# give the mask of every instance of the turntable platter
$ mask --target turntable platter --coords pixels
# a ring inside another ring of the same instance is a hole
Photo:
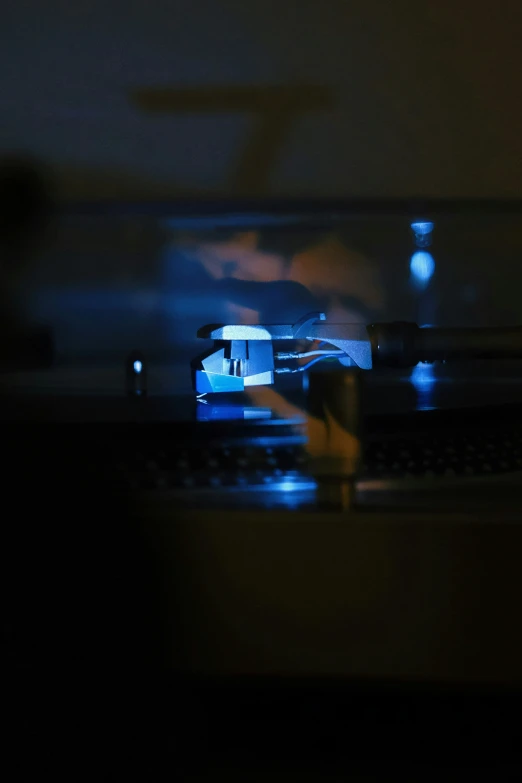
[[[198,403],[191,392],[169,394],[151,393],[139,399],[123,395],[123,374],[104,368],[91,371],[67,370],[9,377],[11,394],[3,399],[2,416],[5,422],[73,429],[83,438],[88,434],[95,460],[109,459],[108,472],[123,488],[167,500],[174,496],[187,505],[297,506],[314,504],[315,483],[308,467],[306,398],[302,390],[284,393],[273,388],[258,388],[249,395],[218,395]],[[364,450],[358,486],[360,502],[373,504],[429,505],[483,503],[484,488],[493,497],[512,504],[514,494],[517,504],[522,467],[522,384],[514,372],[493,378],[470,372],[458,376],[441,367],[435,372],[415,369],[416,375],[369,373],[364,377]],[[175,385],[175,370],[151,372],[152,393]]]

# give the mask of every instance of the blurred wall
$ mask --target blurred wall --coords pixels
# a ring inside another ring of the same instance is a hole
[[[27,150],[56,166],[64,197],[146,197],[187,193],[278,195],[445,196],[522,196],[522,46],[522,2],[503,0],[494,4],[460,0],[415,3],[410,0],[350,2],[346,0],[247,0],[154,0],[153,4],[135,0],[10,0],[4,4],[0,32],[0,85],[3,112],[0,127],[0,151]],[[296,88],[298,98],[274,96],[248,98],[249,89],[260,86]],[[227,99],[227,89],[247,87],[242,99]],[[187,103],[178,93],[189,86],[197,92]],[[153,102],[156,88],[165,88],[161,105]]]

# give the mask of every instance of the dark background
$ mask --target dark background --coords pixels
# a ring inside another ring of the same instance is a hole
[[[322,4],[306,0],[296,8],[289,2],[180,0],[174,4],[159,0],[149,7],[142,2],[68,2],[25,0],[6,4],[0,35],[0,92],[3,104],[0,153],[27,152],[48,165],[57,202],[113,198],[139,200],[175,197],[367,197],[520,197],[522,193],[522,52],[519,44],[522,8],[515,0],[492,5],[462,0],[425,4],[405,0],[358,3],[334,0]],[[25,302],[31,316],[54,324],[58,357],[96,356],[138,347],[170,359],[180,344],[190,342],[206,311],[219,321],[224,317],[207,306],[214,279],[209,275],[206,295],[202,299],[185,254],[178,252],[177,239],[160,221],[129,218],[61,223],[24,278],[34,298]],[[427,299],[409,288],[409,259],[413,249],[407,221],[348,223],[339,232],[350,254],[358,254],[377,269],[378,283],[385,294],[373,309],[367,292],[345,285],[355,320],[404,318],[447,325],[504,325],[520,320],[518,303],[520,242],[520,219],[492,221],[477,219],[436,224],[433,250],[437,271]],[[332,290],[339,283],[339,266],[322,272]],[[223,285],[214,300],[231,299]],[[345,271],[354,280],[361,268]]]
[[[144,196],[200,191],[215,194],[404,196],[516,196],[522,193],[522,50],[520,46],[522,8],[518,0],[501,0],[495,4],[465,0],[440,0],[436,3],[376,0],[361,2],[304,0],[297,5],[289,0],[195,0],[124,1],[9,0],[3,6],[0,36],[0,93],[2,97],[0,149],[30,151],[57,167],[64,197]],[[264,86],[289,89],[285,98],[256,93],[249,98],[229,96],[234,88]],[[266,106],[277,121],[260,125],[258,109],[266,117]],[[157,102],[149,91],[163,87],[171,92]],[[298,117],[287,122],[288,102],[297,107]],[[193,88],[197,97],[180,96],[180,89]],[[264,161],[260,171],[252,156]]]
[[[231,691],[213,693],[213,712],[190,693],[186,699],[163,671],[161,630],[168,623],[176,651],[197,671],[361,675],[438,683],[440,680],[520,684],[520,525],[498,525],[493,516],[422,520],[412,514],[394,526],[365,516],[359,525],[324,519],[324,532],[315,519],[304,531],[292,517],[274,518],[268,532],[265,516],[246,524],[242,514],[195,520],[190,515],[174,526],[171,509],[158,524],[166,536],[152,535],[164,561],[160,586],[156,559],[152,565],[145,555],[143,531],[131,527],[124,507],[105,497],[95,457],[67,431],[62,441],[17,431],[4,440],[4,454],[12,456],[4,480],[6,508],[16,509],[3,526],[4,682],[14,688],[3,709],[19,741],[14,755],[52,766],[72,750],[76,765],[103,768],[102,743],[111,749],[111,763],[127,770],[138,747],[144,769],[155,760],[155,742],[170,746],[177,719],[186,722],[178,748],[190,734],[188,764],[203,760],[212,765],[211,739],[237,761],[237,726],[256,741],[247,772],[274,746],[273,717],[297,701],[287,689],[261,710],[254,696],[247,717],[261,714],[262,723],[245,722],[240,698],[231,724],[223,720]],[[522,196],[521,3],[11,2],[3,7],[0,27],[0,150],[29,152],[49,165],[57,177],[57,195],[63,199],[174,196]],[[354,706],[353,690],[344,697],[312,699],[306,688],[303,726],[294,727],[293,755],[306,768],[302,756],[322,726],[321,759],[341,750],[362,765],[376,758],[386,767],[390,746],[410,763],[420,736],[430,740],[423,764],[433,765],[454,737],[461,742],[467,728],[465,752],[480,767],[480,754],[493,743],[493,764],[507,758],[498,732],[509,742],[519,723],[479,694],[479,709],[464,694],[464,720],[455,721],[455,707],[434,711],[432,697],[398,724],[395,707],[405,701],[393,694],[381,723],[367,691]],[[61,287],[65,298],[74,284],[87,296],[86,275],[94,283],[96,306],[83,312],[96,330],[79,333],[87,348],[101,321],[100,310],[113,317],[106,334],[117,335],[116,351],[127,349],[113,300],[99,306],[101,290],[160,281],[169,269],[158,262],[166,241],[162,232],[147,239],[133,232],[132,221],[108,243],[92,238],[92,254],[82,229],[62,241],[26,274],[39,286]],[[517,264],[518,223],[502,234],[502,265],[482,257],[479,275],[469,252],[462,262],[464,248],[479,246],[476,231],[484,231],[484,222],[457,231],[461,255],[453,255],[453,238],[440,250],[432,249],[446,288],[478,284],[488,293],[496,276],[514,291],[496,290],[493,304],[483,298],[468,323],[512,323],[517,287],[510,278],[510,264]],[[386,264],[383,247],[396,248],[398,282],[412,249],[405,224],[399,242],[379,245],[386,233],[344,236],[347,246]],[[59,340],[76,308],[75,298],[55,309],[51,296],[43,304],[63,318]],[[156,627],[147,606],[162,610],[166,593],[180,615],[163,613]],[[288,723],[275,729],[282,748],[288,742]],[[450,310],[439,320],[454,321],[458,309]],[[103,247],[115,248],[110,258],[99,256]],[[70,341],[70,355],[83,343]]]

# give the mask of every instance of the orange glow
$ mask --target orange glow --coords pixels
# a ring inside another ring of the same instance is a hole
[[[293,281],[307,288],[320,302],[330,322],[361,322],[361,314],[354,305],[347,306],[343,300],[349,299],[360,302],[367,308],[378,310],[384,306],[384,291],[375,266],[371,260],[348,248],[334,235],[328,236],[292,257],[285,257],[283,253],[267,252],[260,245],[261,237],[258,231],[244,231],[222,241],[194,242],[194,257],[214,279],[235,279],[245,281],[264,283],[279,281]],[[253,309],[241,308],[238,312],[238,323],[258,323],[259,319]]]
[[[268,282],[286,279],[284,258],[280,255],[263,252],[258,247],[260,238],[258,232],[242,232],[231,239],[223,242],[205,242],[200,245],[200,252],[199,259],[206,270],[211,276],[217,279],[228,277],[247,281]]]
[[[307,436],[307,449],[311,457],[333,457],[345,460],[356,460],[360,455],[361,447],[360,440],[355,436],[347,432],[330,416],[324,421],[311,416],[301,409],[285,400],[280,394],[270,387],[256,387],[246,390],[249,397],[256,406],[271,408],[276,415],[289,419],[299,419],[303,422],[295,425],[296,430]]]
[[[226,303],[230,316],[230,320],[236,324],[249,325],[254,325],[259,323],[259,312],[256,310],[238,305],[233,302],[229,301]]]
[[[349,249],[336,236],[330,236],[323,241],[294,256],[288,278],[300,283],[306,287],[314,294],[330,296],[335,300],[341,295],[353,297],[359,299],[371,308],[382,308],[384,301],[384,295],[375,266],[367,258]]]

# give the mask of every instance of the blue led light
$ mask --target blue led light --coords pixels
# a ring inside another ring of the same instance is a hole
[[[414,222],[411,224],[411,228],[416,235],[425,236],[429,234],[433,231],[434,226],[434,222],[424,221],[419,222]]]
[[[434,407],[434,394],[436,390],[436,378],[434,373],[434,369],[432,364],[421,362],[414,367],[411,373],[410,380],[417,393],[417,410],[432,410]]]
[[[138,360],[135,360],[133,366],[134,371],[136,374],[140,374],[142,371],[142,362]]]
[[[411,229],[414,235],[415,243],[418,248],[424,248],[430,246],[432,241],[432,234],[434,227],[434,223],[430,221],[417,221],[411,223]]]
[[[410,262],[410,270],[413,277],[416,282],[424,285],[427,284],[433,275],[435,270],[435,262],[431,254],[425,251],[416,251],[412,256]]]
[[[411,373],[411,383],[419,390],[423,391],[432,387],[435,383],[434,373],[432,364],[421,362],[414,367]]]

